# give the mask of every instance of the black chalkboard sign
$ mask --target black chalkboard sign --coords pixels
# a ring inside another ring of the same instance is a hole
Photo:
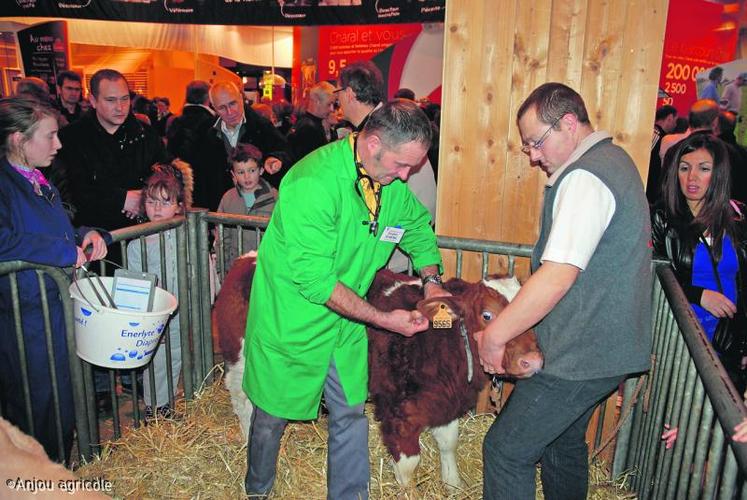
[[[66,21],[52,21],[35,25],[17,32],[18,42],[25,76],[32,76],[40,78],[48,83],[51,95],[55,95],[56,91],[55,85],[57,73],[69,69],[70,62],[67,26]]]

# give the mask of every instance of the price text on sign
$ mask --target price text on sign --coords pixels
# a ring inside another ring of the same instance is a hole
[[[328,60],[328,70],[330,75],[334,75],[335,77],[339,77],[339,70],[342,70],[346,65],[347,60],[343,58],[338,60],[332,59]]]
[[[683,63],[667,62],[666,66],[665,81],[663,85],[663,89],[670,97],[662,98],[662,105],[673,104],[673,96],[678,95],[684,95],[688,93],[688,82],[695,82],[697,74],[705,70],[707,67]]]
[[[664,91],[671,95],[674,94],[686,94],[688,86],[686,82],[696,82],[696,75],[707,68],[700,66],[695,66],[685,63],[678,63],[668,62],[666,66],[666,73],[665,77],[667,81],[665,82]]]
[[[705,70],[707,68],[700,66],[695,66],[685,63],[676,63],[668,62],[667,65],[666,79],[690,81],[695,81],[697,74]]]
[[[685,94],[687,90],[687,84],[683,83],[673,82],[666,82],[664,90],[669,94]]]

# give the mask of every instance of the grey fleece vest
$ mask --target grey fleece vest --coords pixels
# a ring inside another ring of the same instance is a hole
[[[651,348],[651,251],[649,244],[651,236],[649,212],[640,177],[630,157],[608,138],[595,145],[561,174],[553,186],[545,188],[540,234],[532,256],[532,271],[537,270],[553,223],[552,214],[555,197],[564,177],[578,169],[586,170],[599,178],[611,190],[615,200],[615,212],[585,270],[579,274],[576,282],[556,306],[536,327],[539,344],[545,355],[545,372],[564,379],[581,380],[616,376],[648,370]]]

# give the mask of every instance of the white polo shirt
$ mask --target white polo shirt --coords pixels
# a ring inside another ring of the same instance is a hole
[[[553,204],[553,224],[541,260],[574,265],[583,271],[594,253],[599,242],[610,222],[616,207],[614,196],[608,187],[595,175],[585,170],[574,170],[562,180]],[[577,160],[594,145],[603,140],[612,137],[608,132],[596,131],[584,138],[565,163],[548,178],[547,186],[552,186],[568,166]]]
[[[235,148],[238,142],[241,129],[242,125],[246,122],[246,117],[244,116],[239,124],[233,129],[229,129],[226,124],[222,119],[221,122],[221,131],[225,136],[231,146],[231,147]]]

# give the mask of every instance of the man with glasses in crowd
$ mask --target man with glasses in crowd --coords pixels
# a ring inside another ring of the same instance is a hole
[[[345,120],[349,121],[356,131],[360,131],[365,125],[368,119],[375,110],[382,106],[385,95],[384,81],[381,72],[375,64],[370,61],[357,61],[341,69],[338,82],[338,88],[334,91],[336,95]],[[410,173],[406,182],[419,201],[426,207],[433,218],[436,211],[436,181],[433,167],[427,158]],[[398,249],[393,255],[387,267],[395,272],[408,272],[408,258]],[[433,141],[437,141],[438,137],[432,137]]]
[[[519,380],[508,402],[488,432],[483,443],[484,467],[484,499],[534,499],[536,462],[540,462],[544,495],[554,498],[586,498],[588,486],[588,452],[584,437],[593,408],[616,388],[627,374],[648,370],[651,344],[650,310],[651,262],[649,213],[641,179],[630,157],[611,141],[610,134],[592,129],[582,97],[564,84],[548,83],[536,88],[518,109],[517,120],[524,150],[533,165],[539,166],[547,175],[539,237],[532,254],[532,274],[511,303],[483,331],[477,333],[481,363],[488,373],[500,373],[505,343],[533,326],[546,359],[543,371],[529,379]]]
[[[356,131],[362,130],[368,118],[374,110],[381,106],[385,98],[383,75],[376,65],[369,61],[357,61],[342,69],[339,76],[338,87],[334,92],[336,95],[343,114],[343,118],[351,123]]]
[[[431,127],[425,114],[411,101],[394,101],[374,112],[362,132],[319,148],[294,165],[283,182],[280,196],[259,250],[250,299],[244,353],[246,360],[243,387],[255,407],[247,451],[248,467],[245,485],[248,495],[268,495],[273,485],[280,442],[287,420],[307,420],[317,418],[322,392],[329,412],[328,499],[367,498],[369,478],[368,421],[364,413],[368,376],[366,323],[410,337],[428,328],[428,320],[417,311],[379,311],[363,299],[378,269],[383,267],[398,242],[410,255],[423,280],[425,297],[449,295],[440,285],[441,260],[427,210],[419,203],[404,183],[411,169],[422,162],[431,140]]]
[[[259,114],[246,104],[242,92],[233,82],[219,81],[211,86],[209,92],[210,101],[218,117],[208,135],[204,138],[200,152],[201,158],[194,166],[194,205],[215,211],[223,194],[234,185],[229,172],[228,156],[238,143],[250,144],[258,148],[264,156],[264,177],[272,186],[277,188],[286,171],[290,167],[291,159],[286,140],[269,120]]]

